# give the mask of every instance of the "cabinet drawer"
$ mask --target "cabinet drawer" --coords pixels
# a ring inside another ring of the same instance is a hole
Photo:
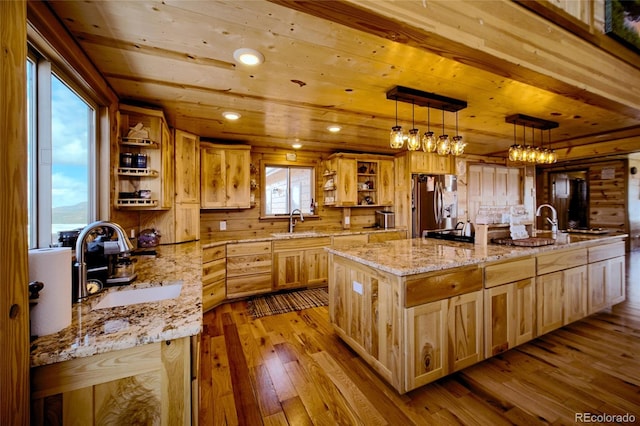
[[[271,272],[272,258],[271,253],[267,254],[262,254],[228,257],[226,261],[226,267],[227,277],[241,276]]]
[[[593,247],[588,248],[588,262],[591,263],[595,262],[625,255],[625,243],[621,241],[611,244],[609,244]]]
[[[270,292],[272,288],[272,281],[271,274],[259,274],[257,275],[249,275],[238,277],[227,277],[226,288],[227,294],[227,298],[242,297],[268,292]]]
[[[482,289],[483,282],[482,281],[483,276],[481,268],[475,266],[469,267],[457,268],[449,272],[442,271],[421,276],[415,276],[406,280],[405,287],[405,307],[410,307],[468,293]]]
[[[228,258],[231,256],[244,255],[260,254],[267,253],[271,253],[271,242],[267,241],[267,242],[242,243],[234,244],[228,244],[226,249]]]
[[[226,273],[226,259],[222,258],[214,261],[209,262],[203,265],[202,276],[202,282],[204,286],[214,281],[219,280],[224,280]]]
[[[220,246],[203,249],[203,264],[214,260],[223,259],[226,255],[226,250],[225,245],[220,245]]]
[[[534,277],[536,272],[536,267],[535,258],[525,258],[494,264],[487,265],[485,268],[484,285],[485,288],[490,288],[499,285],[522,280],[528,278]]]
[[[222,302],[225,298],[225,283],[224,279],[222,279],[203,286],[202,305],[203,311],[206,311],[216,306]]]
[[[584,265],[587,263],[587,248],[579,249],[560,251],[555,251],[537,256],[537,275],[541,275],[574,267]]]
[[[331,246],[331,237],[316,237],[312,238],[294,238],[282,240],[277,240],[273,242],[273,246],[274,252],[278,251],[291,250],[300,250],[308,248],[329,247]]]

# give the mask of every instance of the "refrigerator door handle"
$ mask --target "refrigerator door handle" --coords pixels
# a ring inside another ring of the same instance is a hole
[[[435,218],[437,223],[437,227],[440,227],[442,222],[443,214],[442,207],[443,209],[443,203],[442,186],[440,182],[437,182],[435,188],[435,194],[434,192],[435,199],[434,206],[435,214]]]

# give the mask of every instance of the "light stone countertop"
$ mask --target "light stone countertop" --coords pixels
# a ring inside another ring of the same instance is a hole
[[[60,332],[36,338],[31,344],[31,366],[35,367],[142,345],[144,344],[196,335],[202,331],[202,246],[197,242],[171,245],[162,245],[157,248],[158,257],[144,256],[137,256],[136,271],[138,275],[136,280],[129,285],[110,287],[104,292],[89,297],[82,302],[72,304],[72,324]],[[99,302],[106,292],[128,290],[136,288],[167,285],[180,280],[184,283],[179,298],[90,311]]]
[[[338,248],[325,248],[328,252],[398,276],[405,276],[497,261],[569,248],[589,247],[595,244],[614,242],[625,238],[628,234],[612,234],[596,236],[592,236],[558,233],[555,244],[537,247],[528,247],[510,246],[490,244],[485,246],[468,243],[425,238],[397,240],[352,247]]]
[[[233,232],[225,231],[217,232],[212,235],[201,235],[201,243],[203,249],[214,247],[224,244],[254,242],[288,239],[321,237],[334,236],[353,235],[398,232],[406,232],[406,228],[400,227],[398,228],[383,229],[375,228],[361,228],[346,230],[329,230],[307,231],[294,231],[293,233],[283,232],[277,232],[273,233],[260,231],[250,232]]]

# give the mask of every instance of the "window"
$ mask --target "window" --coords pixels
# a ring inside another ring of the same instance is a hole
[[[29,248],[46,247],[57,243],[59,231],[71,230],[83,227],[96,218],[96,133],[96,106],[72,88],[72,84],[53,69],[52,63],[31,52],[27,61],[28,145],[28,196]]]
[[[262,195],[265,216],[282,215],[288,215],[293,209],[299,209],[304,213],[310,214],[311,210],[311,203],[315,201],[314,194],[315,182],[313,166],[264,165],[264,191]]]

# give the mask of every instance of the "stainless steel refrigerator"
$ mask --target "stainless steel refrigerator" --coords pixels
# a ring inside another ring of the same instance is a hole
[[[415,174],[412,177],[412,197],[411,201],[412,217],[412,237],[416,238],[421,237],[424,231],[452,229],[456,226],[457,220],[457,181],[455,175],[437,175]]]

